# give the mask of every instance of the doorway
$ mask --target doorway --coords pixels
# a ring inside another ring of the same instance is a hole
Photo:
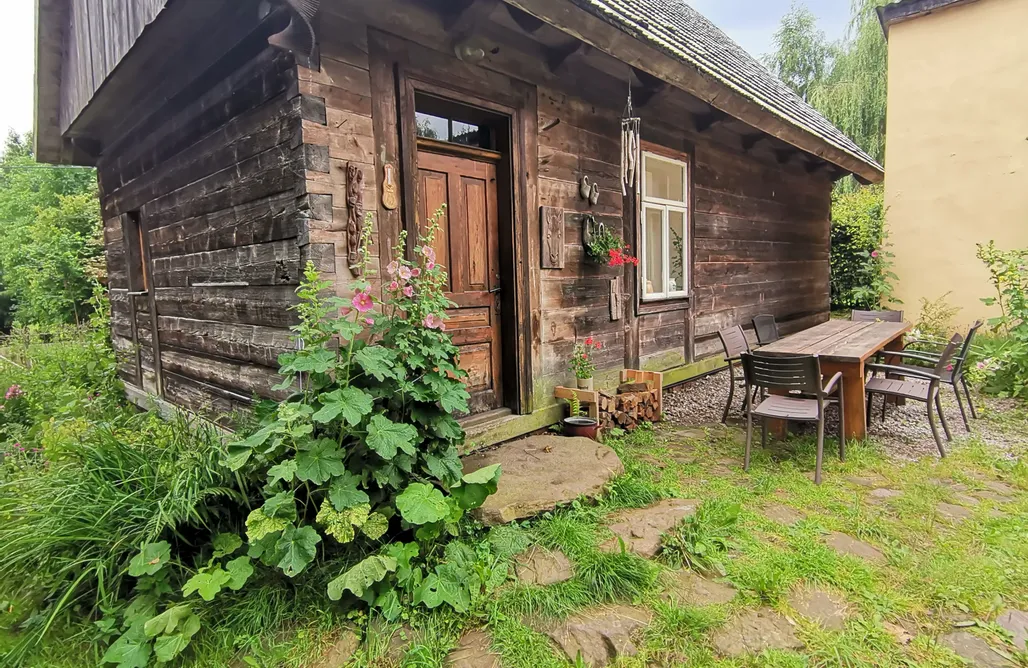
[[[448,311],[447,329],[460,351],[460,367],[468,373],[466,384],[471,397],[469,405],[472,416],[517,408],[516,392],[511,386],[517,371],[510,366],[517,356],[507,353],[505,343],[516,326],[504,305],[514,302],[512,260],[503,258],[501,249],[511,247],[511,171],[509,149],[510,119],[496,113],[462,104],[440,97],[417,92],[414,96],[417,153],[417,221],[423,233],[434,216],[439,226],[433,245],[438,260],[448,270],[447,298],[456,305]]]

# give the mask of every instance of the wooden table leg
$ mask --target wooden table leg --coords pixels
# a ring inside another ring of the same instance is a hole
[[[887,344],[884,348],[884,352],[893,351],[902,351],[904,346],[904,337],[902,335]],[[900,397],[885,396],[884,399],[888,404],[901,406],[906,404],[906,400]],[[899,357],[890,356],[886,354],[884,358],[884,363],[888,365],[901,365],[905,362]]]
[[[864,440],[866,436],[866,408],[864,386],[864,366],[862,362],[848,363],[838,363],[822,362],[821,367],[824,377],[829,378],[839,371],[843,374],[845,424],[847,440]],[[782,420],[768,420],[768,433],[775,438],[784,438],[787,431],[787,423]],[[759,422],[755,422],[755,429],[759,428]]]

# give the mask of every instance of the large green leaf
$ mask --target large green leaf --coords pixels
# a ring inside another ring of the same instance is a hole
[[[466,510],[480,507],[490,495],[496,492],[499,480],[502,472],[499,464],[485,467],[462,477],[460,484],[453,486],[450,491],[452,496],[457,500],[462,508]]]
[[[284,375],[300,373],[326,373],[335,365],[337,353],[333,350],[325,348],[316,348],[309,350],[303,350],[295,353],[293,358],[280,368],[280,373]]]
[[[390,573],[395,571],[398,563],[392,557],[379,555],[371,555],[330,582],[328,586],[328,593],[330,600],[339,601],[344,591],[349,591],[358,598],[364,596],[366,590],[374,584],[381,581]]]
[[[401,586],[406,586],[409,580],[414,579],[416,567],[412,566],[411,561],[419,556],[420,550],[419,546],[416,542],[406,543],[402,543],[398,542],[387,545],[385,553],[397,561],[397,570],[396,570],[398,582]]]
[[[369,503],[369,498],[366,492],[359,489],[360,478],[350,472],[345,472],[332,480],[328,492],[328,496],[334,508],[339,511],[355,506]]]
[[[242,556],[228,562],[225,566],[225,571],[231,576],[226,585],[232,590],[237,591],[242,588],[253,573],[254,569],[249,556]]]
[[[384,459],[389,460],[395,457],[398,449],[403,451],[410,455],[416,454],[414,443],[418,436],[417,429],[412,425],[393,422],[383,415],[375,415],[371,420],[368,426],[367,446]]]
[[[344,473],[346,469],[342,461],[344,453],[332,439],[321,439],[299,451],[296,457],[297,465],[296,475],[298,479],[321,485],[335,476]]]
[[[325,533],[333,537],[340,543],[348,543],[355,539],[357,529],[363,526],[368,519],[371,508],[369,504],[363,504],[351,507],[341,511],[336,511],[328,500],[324,500],[316,518],[317,523],[325,528]]]
[[[373,401],[372,397],[360,389],[352,386],[347,386],[319,396],[318,400],[322,404],[322,408],[313,415],[313,420],[322,423],[327,423],[333,421],[341,415],[350,426],[357,426],[365,416],[371,413],[373,406]]]
[[[317,544],[321,541],[321,537],[316,530],[309,526],[300,527],[288,526],[276,545],[276,549],[282,556],[277,566],[289,577],[294,577],[303,572],[316,556]]]
[[[151,638],[161,634],[167,634],[174,633],[182,621],[188,618],[191,613],[191,606],[188,604],[180,604],[167,609],[162,613],[145,622],[143,629],[146,636]]]
[[[294,490],[288,490],[279,493],[266,500],[263,506],[263,512],[268,517],[283,520],[288,522],[295,521],[297,517]]]
[[[463,384],[458,382],[449,382],[440,393],[439,399],[440,404],[445,411],[452,413],[469,413],[468,401],[470,396]]]
[[[153,543],[148,543],[143,546],[140,552],[130,561],[128,573],[133,577],[140,577],[144,575],[153,575],[160,571],[170,558],[170,544],[164,541]]]
[[[231,533],[219,533],[213,538],[212,543],[214,550],[214,558],[225,556],[233,553],[242,546],[242,540],[237,534]]]
[[[423,483],[411,483],[395,500],[396,506],[404,520],[412,524],[421,525],[439,521],[447,517],[449,512],[445,497],[439,489],[431,485]]]
[[[368,538],[372,540],[378,540],[388,531],[389,521],[387,517],[380,513],[376,512],[369,515],[367,519],[360,527],[362,533]]]
[[[297,468],[297,464],[295,459],[290,459],[268,468],[268,486],[276,485],[277,482],[282,481],[288,484],[294,479]]]
[[[270,536],[275,536],[286,528],[287,522],[282,519],[268,517],[262,508],[252,510],[248,516],[246,522],[247,537],[252,546]]]
[[[200,629],[200,618],[194,614],[187,619],[177,633],[158,637],[154,644],[154,653],[159,662],[166,663],[170,662],[179,656],[189,644],[192,638]]]
[[[460,481],[463,474],[462,464],[456,448],[451,446],[443,454],[429,454],[425,455],[425,464],[430,474],[437,478],[447,486],[451,486],[456,484]]]
[[[415,604],[422,604],[431,609],[435,608],[444,603],[449,604],[457,613],[466,613],[470,606],[470,591],[468,585],[468,577],[465,571],[449,564],[444,564],[437,567],[435,572],[429,574],[415,592],[414,597]]]
[[[355,361],[363,368],[365,372],[381,382],[389,378],[397,378],[397,364],[395,351],[380,346],[368,346],[358,351],[354,356]]]
[[[102,663],[112,663],[117,664],[117,668],[146,668],[149,662],[152,651],[151,642],[144,632],[144,626],[143,622],[138,622],[115,641],[107,650],[101,659]]]
[[[183,588],[183,596],[187,597],[196,591],[206,601],[212,601],[225,585],[231,580],[232,576],[218,565],[206,572],[200,572],[196,574],[187,581]]]

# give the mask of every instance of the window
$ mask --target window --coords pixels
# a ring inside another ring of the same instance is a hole
[[[417,111],[416,118],[417,135],[423,138],[444,141],[469,146],[482,147],[483,133],[479,125]]]
[[[684,297],[688,295],[688,268],[689,226],[688,206],[689,198],[687,163],[644,152],[643,194],[642,198],[641,267],[644,300],[652,300]]]

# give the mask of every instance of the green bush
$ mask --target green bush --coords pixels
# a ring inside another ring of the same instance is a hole
[[[897,278],[891,270],[892,255],[887,249],[887,236],[885,228],[885,211],[882,185],[864,187],[852,192],[837,192],[833,194],[831,234],[831,302],[834,309],[877,309],[893,299],[893,282]]]
[[[981,299],[986,305],[999,307],[1001,315],[988,321],[994,335],[983,339],[976,354],[975,369],[983,378],[984,390],[1006,396],[1028,398],[1028,249],[1002,250],[996,248],[994,240],[986,244],[978,244],[977,255],[987,266],[996,295]]]

